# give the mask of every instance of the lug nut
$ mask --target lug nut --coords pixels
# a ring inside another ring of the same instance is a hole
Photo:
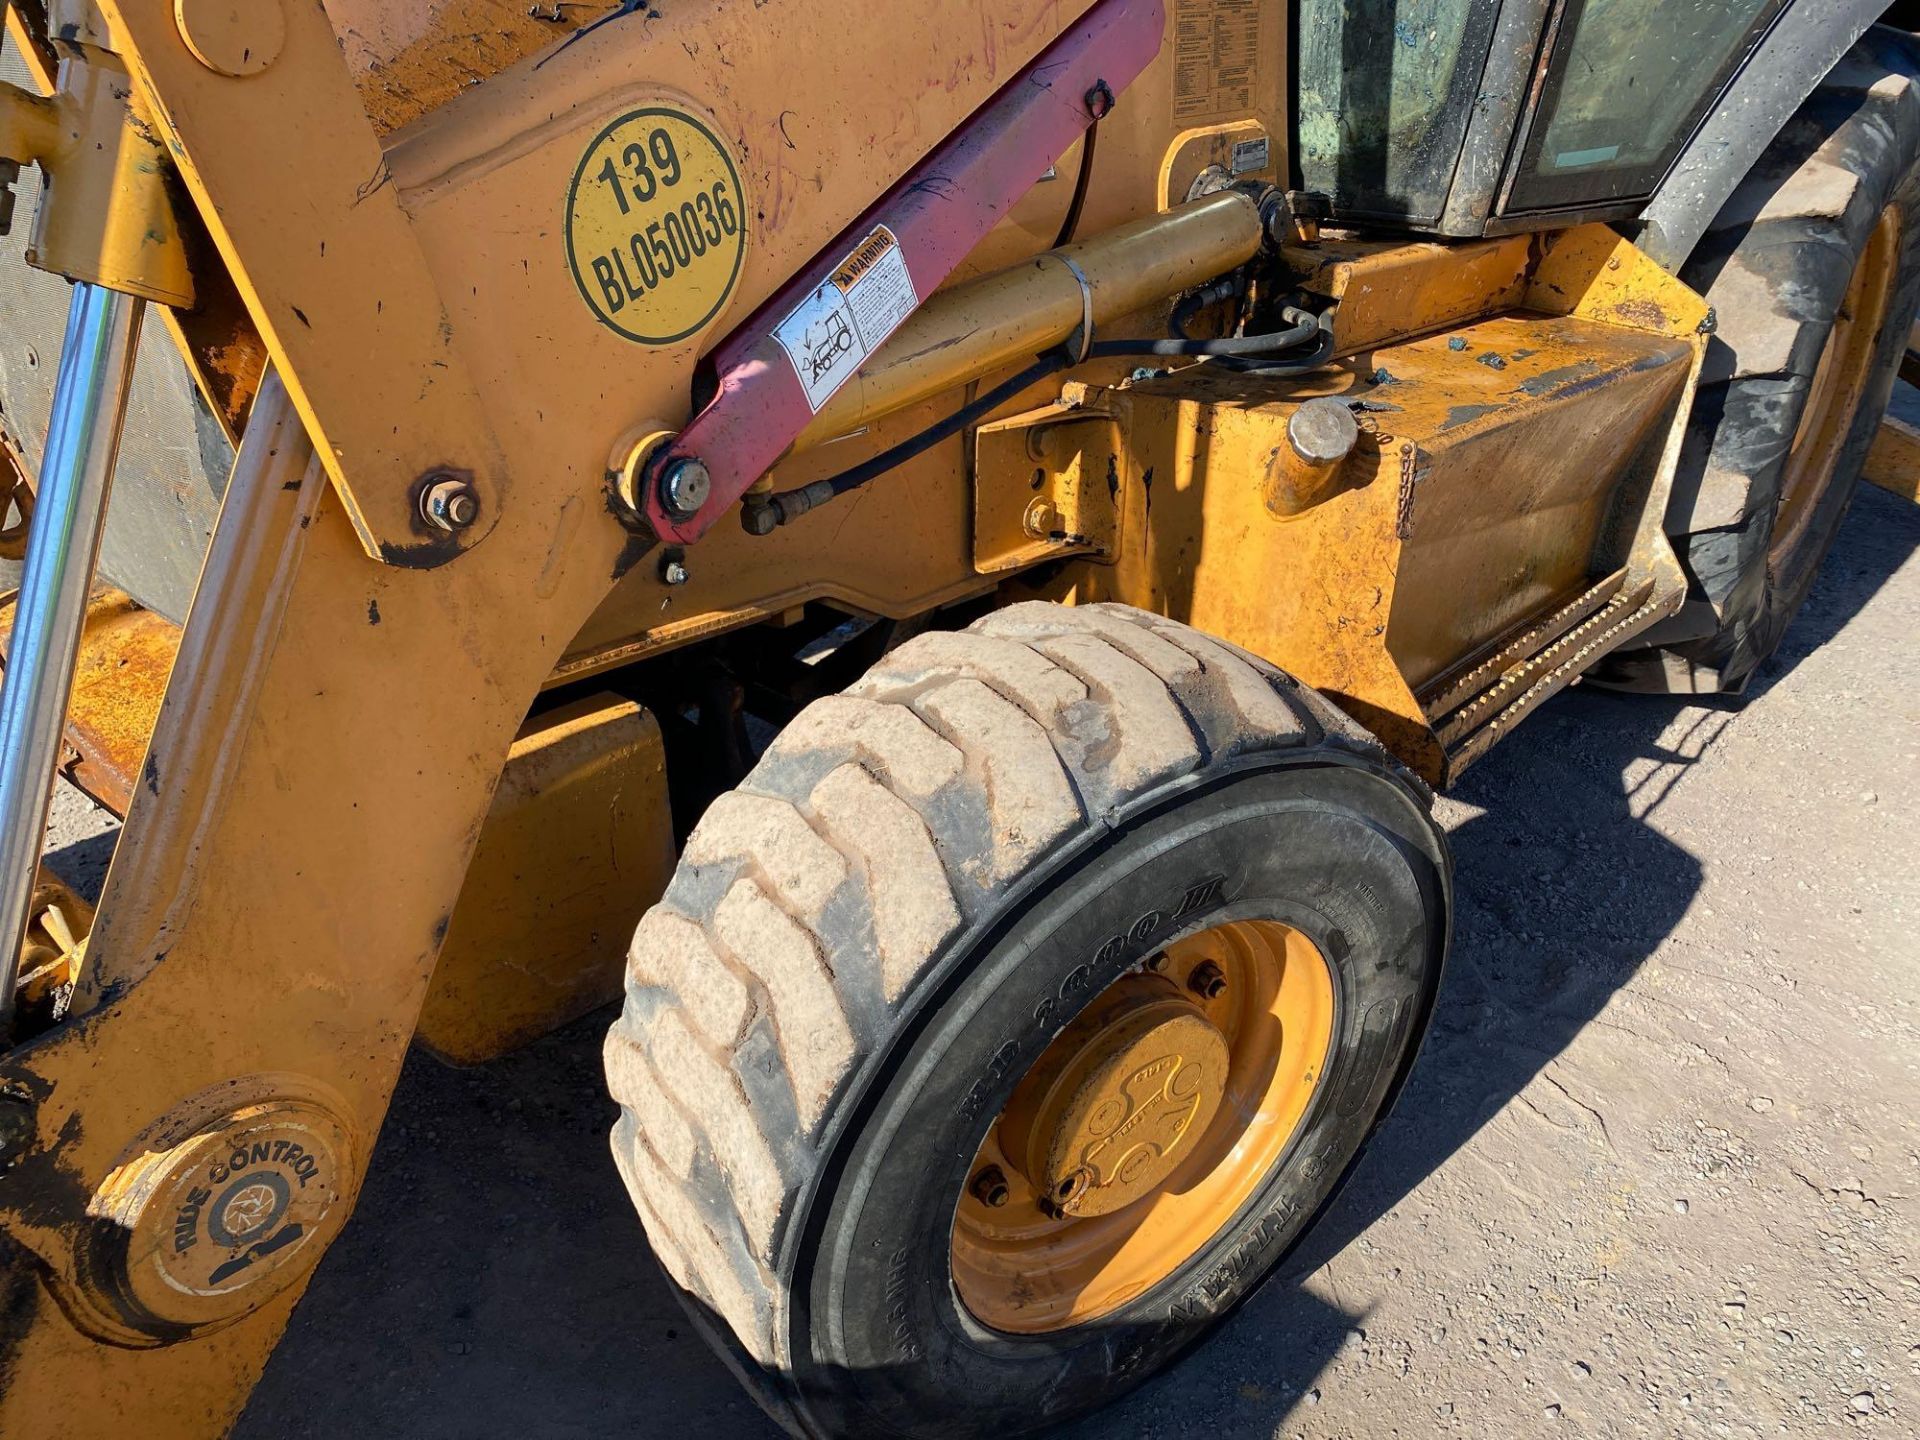
[[[419,502],[421,515],[432,526],[443,531],[454,532],[471,526],[478,517],[478,498],[471,484],[465,480],[449,476],[432,482],[423,489]]]
[[[1070,1208],[1082,1199],[1091,1186],[1094,1176],[1089,1169],[1083,1167],[1074,1171],[1059,1182],[1051,1194],[1041,1198],[1039,1209],[1051,1218],[1058,1219],[1064,1218],[1071,1213]]]
[[[1212,961],[1206,961],[1195,967],[1187,977],[1187,987],[1205,1000],[1215,1000],[1225,993],[1227,986],[1226,976],[1218,964]]]
[[[676,518],[685,518],[698,512],[710,497],[712,486],[711,474],[705,464],[697,458],[688,457],[673,461],[663,471],[659,484],[659,492],[663,506]]]
[[[975,1175],[970,1184],[970,1191],[980,1202],[991,1208],[1003,1208],[1010,1200],[1010,1188],[1000,1167],[989,1165]]]

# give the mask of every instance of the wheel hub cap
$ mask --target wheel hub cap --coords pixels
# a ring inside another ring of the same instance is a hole
[[[1211,1124],[1225,1091],[1230,1059],[1227,1039],[1203,1011],[1171,985],[1151,976],[1119,985],[1056,1041],[1017,1092],[1003,1122],[1008,1153],[1055,1214],[1078,1217],[1108,1215],[1156,1190]]]

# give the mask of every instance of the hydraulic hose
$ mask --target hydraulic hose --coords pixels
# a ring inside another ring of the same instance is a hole
[[[1281,310],[1289,328],[1264,334],[1193,340],[1185,334],[1185,325],[1202,308],[1239,292],[1236,282],[1218,282],[1176,304],[1171,323],[1173,338],[1100,340],[1086,347],[1084,358],[1139,356],[1205,358],[1225,368],[1257,375],[1300,374],[1320,367],[1333,357],[1331,312],[1318,316],[1290,306]],[[920,432],[850,469],[789,491],[763,496],[747,495],[742,504],[742,524],[750,534],[765,535],[844,494],[861,487],[941,443],[1044,378],[1080,362],[1083,358],[1071,340],[1067,348],[1048,352],[1008,380]],[[1311,342],[1305,353],[1292,353]]]

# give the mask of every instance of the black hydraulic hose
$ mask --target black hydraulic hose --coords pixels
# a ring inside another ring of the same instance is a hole
[[[1214,362],[1217,367],[1251,375],[1278,376],[1306,373],[1323,368],[1335,357],[1336,343],[1329,314],[1317,322],[1318,336],[1311,350],[1296,356],[1234,356],[1220,357]]]
[[[927,451],[1038,381],[1072,363],[1072,357],[1061,350],[1042,355],[1015,376],[921,432],[850,469],[790,491],[764,497],[747,496],[743,503],[742,522],[750,534],[764,535],[844,493],[857,488]]]
[[[1120,340],[1096,342],[1087,352],[1089,358],[1135,355],[1205,357],[1243,357],[1271,355],[1295,348],[1315,338],[1319,330],[1319,318],[1301,311],[1289,309],[1282,314],[1293,322],[1288,329],[1269,333],[1199,340],[1180,336],[1159,340]]]
[[[1091,176],[1100,121],[1096,120],[1085,133],[1081,157],[1073,193],[1059,232],[1052,248],[1059,249],[1071,242],[1076,234],[1090,187]]]
[[[1050,351],[1005,382],[922,431],[850,469],[786,492],[743,499],[742,525],[750,534],[765,535],[847,492],[863,486],[932,448],[1047,376],[1089,358],[1128,356],[1206,357],[1224,368],[1256,375],[1281,375],[1307,372],[1327,364],[1335,351],[1330,312],[1317,316],[1288,306],[1281,315],[1292,322],[1288,329],[1267,334],[1200,340],[1186,338],[1183,325],[1202,307],[1226,296],[1213,293],[1216,285],[1177,304],[1172,323],[1179,337],[1165,340],[1133,339],[1094,342],[1083,357],[1066,349]],[[1310,339],[1315,343],[1306,353],[1290,354]]]

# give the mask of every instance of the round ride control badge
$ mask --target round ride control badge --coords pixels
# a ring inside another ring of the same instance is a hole
[[[99,1275],[118,1273],[111,1310],[114,1320],[150,1335],[222,1324],[250,1312],[305,1274],[344,1222],[352,1151],[349,1129],[326,1109],[299,1099],[273,1098],[220,1115],[178,1139],[155,1135],[111,1175],[90,1210],[113,1223],[102,1230]]]
[[[745,249],[746,211],[739,175],[728,152],[707,125],[684,112],[666,106],[627,111],[602,129],[587,148],[574,175],[567,197],[566,239],[570,270],[583,299],[601,322],[630,341],[653,345],[673,343],[696,333],[721,311],[738,280]]]

